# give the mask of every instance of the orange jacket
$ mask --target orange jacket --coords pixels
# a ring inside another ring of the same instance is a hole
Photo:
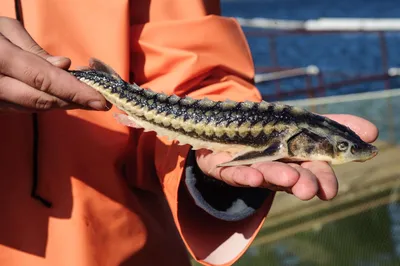
[[[0,214],[0,265],[96,266],[101,265],[190,265],[185,245],[193,257],[205,265],[231,265],[247,248],[261,226],[272,202],[273,193],[253,215],[237,221],[226,221],[213,214],[214,209],[201,197],[192,197],[183,181],[189,147],[176,145],[152,134],[129,128],[117,123],[111,115],[118,110],[114,107],[110,112],[101,112],[80,110],[47,112],[38,114],[38,150],[33,149],[32,115],[28,114],[0,113]],[[146,0],[140,1],[78,0],[58,1],[36,0],[20,0],[24,25],[36,41],[51,54],[68,56],[72,59],[73,67],[87,65],[89,57],[96,57],[112,66],[124,79],[129,80],[133,72],[137,83],[157,91],[217,99],[260,100],[260,95],[251,82],[254,74],[252,59],[244,36],[238,24],[232,19],[220,17],[219,2],[202,0]],[[32,183],[32,156],[35,152],[38,157],[39,194],[54,204],[49,210],[29,196]],[[0,16],[16,17],[14,0],[2,0],[0,6]],[[230,187],[225,187],[223,191],[214,190],[223,200]]]

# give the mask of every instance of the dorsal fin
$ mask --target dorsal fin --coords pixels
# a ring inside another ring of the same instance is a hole
[[[89,63],[90,68],[95,70],[107,73],[117,79],[121,79],[121,78],[117,72],[110,66],[106,64],[100,60],[95,58],[90,58]]]

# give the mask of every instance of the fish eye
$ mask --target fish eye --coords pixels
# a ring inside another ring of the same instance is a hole
[[[341,151],[346,151],[348,147],[349,146],[347,142],[340,142],[339,144],[338,142],[337,148]]]

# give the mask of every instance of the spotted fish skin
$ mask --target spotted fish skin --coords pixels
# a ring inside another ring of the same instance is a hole
[[[218,101],[213,101],[206,98],[200,100],[187,97],[179,97],[175,95],[169,95],[142,88],[135,84],[130,84],[121,79],[112,76],[107,73],[94,70],[70,71],[76,78],[95,88],[111,102],[130,115],[133,115],[169,130],[204,140],[229,144],[242,144],[247,146],[262,147],[270,140],[277,137],[289,128],[306,127],[320,128],[328,133],[334,131],[345,137],[350,136],[359,139],[358,135],[342,125],[326,118],[296,107],[281,104],[269,103],[263,101],[259,103],[252,102]]]
[[[348,128],[328,118],[312,113],[300,108],[281,104],[262,102],[213,101],[208,99],[196,99],[174,95],[169,95],[142,88],[135,83],[129,84],[122,79],[110,68],[101,62],[97,62],[97,68],[93,69],[68,71],[75,77],[98,91],[111,103],[126,113],[128,118],[138,126],[148,131],[154,131],[161,136],[166,136],[173,140],[177,140],[181,145],[188,144],[194,149],[206,148],[215,151],[225,151],[234,153],[248,163],[253,163],[263,157],[267,157],[272,160],[292,157],[297,160],[319,159],[341,163],[362,158],[372,158],[376,153],[376,148],[362,141],[358,135]],[[360,147],[360,154],[352,155],[348,153],[337,157],[335,145],[344,140],[349,142],[350,147]],[[297,147],[302,147],[302,153],[296,153]],[[322,145],[318,145],[325,139],[330,139]],[[318,146],[319,151],[312,148]],[[295,148],[291,152],[290,147]]]

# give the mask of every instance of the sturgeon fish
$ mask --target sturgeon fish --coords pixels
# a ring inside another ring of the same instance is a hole
[[[109,66],[97,59],[91,59],[90,68],[79,70],[68,70],[72,75],[99,92],[112,104],[126,114],[114,114],[117,121],[129,127],[142,128],[146,131],[154,131],[160,136],[165,136],[172,140],[178,141],[180,145],[191,145],[193,150],[206,149],[216,152],[228,152],[232,154],[232,159],[218,166],[250,165],[254,163],[268,161],[324,161],[334,164],[341,164],[354,161],[365,161],[375,157],[379,150],[374,146],[365,142],[354,132],[349,128],[326,117],[313,113],[301,108],[277,103],[262,102],[214,101],[206,98],[199,99],[169,95],[142,88],[135,83],[131,84],[125,81]]]

